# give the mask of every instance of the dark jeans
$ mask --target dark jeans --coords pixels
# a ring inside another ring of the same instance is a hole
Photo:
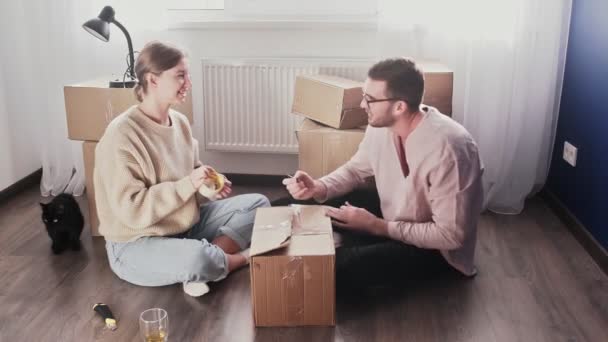
[[[437,250],[424,249],[398,241],[387,238],[352,232],[334,226],[335,231],[340,233],[343,238],[341,247],[336,249],[336,286],[340,289],[349,289],[353,290],[370,287],[397,285],[416,279],[428,278],[437,274],[452,271],[451,267]],[[358,190],[344,196],[330,200],[324,204],[335,207],[339,207],[347,201],[354,206],[364,208],[378,217],[382,217],[379,198],[377,192]],[[315,204],[315,201],[300,201],[289,198],[283,198],[273,202],[271,206],[280,206],[292,204]]]

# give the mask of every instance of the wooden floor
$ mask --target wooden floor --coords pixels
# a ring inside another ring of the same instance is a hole
[[[608,279],[551,211],[538,199],[530,200],[523,214],[517,216],[483,215],[480,221],[477,260],[479,275],[472,280],[454,278],[423,282],[414,280],[406,288],[348,297],[339,296],[337,307],[337,326],[333,328],[254,328],[252,321],[248,269],[239,271],[220,283],[213,285],[210,293],[198,299],[185,296],[180,286],[146,288],[134,286],[120,280],[109,270],[103,239],[91,239],[88,233],[83,234],[83,251],[53,256],[40,216],[38,187],[32,187],[0,206],[0,341],[138,341],[138,314],[146,308],[163,307],[170,313],[170,341],[608,341]],[[119,320],[119,329],[113,332],[104,329],[101,319],[93,314],[92,307],[95,302],[108,303]],[[238,192],[261,191],[272,199],[284,194],[280,188],[238,188]],[[87,212],[86,199],[79,198],[83,213]]]

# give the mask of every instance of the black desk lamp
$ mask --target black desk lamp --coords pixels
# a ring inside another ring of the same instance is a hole
[[[110,81],[109,88],[131,88],[135,86],[136,82],[136,77],[134,71],[134,54],[130,35],[122,24],[115,20],[115,10],[110,6],[105,6],[101,11],[97,18],[89,20],[83,24],[83,28],[94,36],[105,42],[108,42],[110,37],[110,23],[113,23],[120,28],[126,37],[129,51],[129,59],[127,69],[124,74],[122,81],[118,80]],[[126,76],[128,76],[130,80],[125,81]]]

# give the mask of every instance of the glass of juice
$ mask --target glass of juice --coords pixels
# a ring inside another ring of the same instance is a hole
[[[143,311],[140,315],[139,322],[141,336],[145,342],[166,342],[168,338],[168,314],[164,309],[158,308],[154,308]]]

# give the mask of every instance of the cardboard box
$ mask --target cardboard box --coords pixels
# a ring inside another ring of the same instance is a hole
[[[85,179],[86,193],[89,210],[89,223],[91,231],[91,236],[100,236],[99,231],[99,220],[97,214],[95,199],[95,194],[93,182],[93,173],[95,162],[95,149],[98,142],[85,141],[83,144],[83,156],[85,172]]]
[[[256,326],[305,326],[309,325],[326,326],[335,325],[335,252],[330,219],[325,214],[325,208],[321,206],[297,206],[293,207],[257,208],[250,252],[252,257],[250,265],[251,287],[254,321]]]
[[[85,82],[80,84],[70,85],[64,87],[64,93],[68,131],[68,138],[72,140],[93,141],[99,141],[110,121],[130,107],[138,103],[132,88],[109,88],[106,79]],[[192,124],[193,119],[192,99],[189,95],[185,102],[175,107],[176,110],[187,116]]]
[[[364,109],[360,108],[360,104],[362,99],[362,83],[348,79],[333,76],[321,75],[309,75],[305,76],[301,75],[296,78],[293,103],[291,108],[293,113],[302,115],[314,120],[335,128],[342,129],[348,129],[358,127],[367,124],[367,115]]]
[[[425,79],[425,91],[423,100],[423,104],[435,107],[442,113],[451,117],[452,111],[453,85],[453,71],[443,64],[436,62],[423,62],[425,61],[418,63],[424,73]]]
[[[345,130],[337,130],[317,123],[306,118],[296,132],[299,146],[299,169],[308,173],[314,178],[318,178],[327,174],[333,171],[348,161],[355,153],[358,149],[360,143],[364,137],[365,129],[361,128]]]

